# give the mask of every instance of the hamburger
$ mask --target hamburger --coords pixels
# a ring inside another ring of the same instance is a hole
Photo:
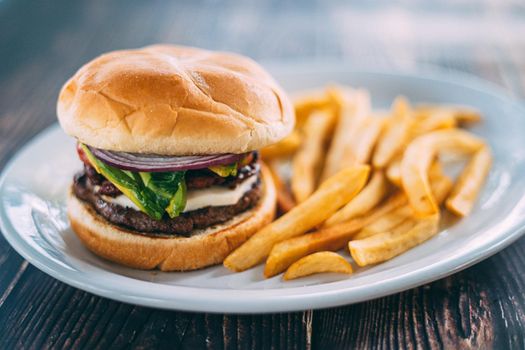
[[[224,258],[274,217],[276,193],[271,177],[258,156],[257,150],[284,138],[293,128],[294,118],[292,107],[284,92],[266,71],[250,59],[239,55],[178,46],[157,45],[134,50],[113,51],[94,59],[82,67],[68,80],[60,91],[57,107],[58,120],[65,132],[77,139],[77,151],[84,167],[75,175],[68,197],[67,209],[72,229],[87,248],[103,258],[135,268],[174,271],[192,270],[223,262]]]

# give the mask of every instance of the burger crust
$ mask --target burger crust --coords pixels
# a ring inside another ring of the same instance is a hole
[[[90,205],[78,199],[73,193],[69,193],[67,210],[72,229],[87,248],[97,255],[120,264],[139,269],[153,269],[157,268],[163,271],[183,271],[199,269],[204,267],[221,263],[227,255],[238,247],[262,227],[272,221],[275,213],[276,199],[276,191],[267,167],[261,166],[261,175],[263,194],[257,206],[246,212],[221,225],[201,231],[190,237],[177,236],[172,238],[155,237],[147,236],[124,229],[111,224],[97,213]]]
[[[252,60],[239,55],[171,45],[156,45],[134,50],[113,51],[98,57],[86,64],[63,86],[58,99],[57,110],[59,121],[66,133],[91,146],[108,150],[169,155],[184,155],[228,153],[240,153],[255,150],[276,142],[288,134],[293,129],[294,117],[292,106],[284,92],[265,70]]]

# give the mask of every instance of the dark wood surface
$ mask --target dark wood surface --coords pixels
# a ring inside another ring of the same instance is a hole
[[[105,51],[160,42],[167,42],[236,51],[260,60],[339,59],[367,66],[415,68],[429,64],[473,73],[502,86],[517,97],[524,97],[525,75],[525,6],[517,1],[446,1],[442,2],[404,1],[404,7],[393,7],[389,1],[375,1],[369,6],[362,2],[316,1],[225,2],[209,1],[161,2],[155,1],[26,1],[2,0],[0,5],[0,168],[26,142],[45,127],[55,122],[55,102],[60,85],[85,61]],[[188,313],[157,310],[110,301],[70,287],[46,275],[27,263],[0,236],[0,348],[186,348],[190,349],[305,348],[525,348],[525,237],[496,255],[464,271],[430,284],[381,299],[339,308],[293,313],[242,316]]]

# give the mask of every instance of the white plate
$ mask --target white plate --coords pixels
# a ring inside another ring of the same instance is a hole
[[[115,265],[98,258],[85,249],[70,229],[64,211],[65,194],[73,175],[81,167],[75,153],[74,140],[65,136],[57,125],[49,128],[24,147],[11,161],[4,171],[0,183],[0,215],[2,232],[13,247],[32,264],[52,276],[75,287],[112,299],[160,308],[209,312],[242,313],[275,312],[328,307],[363,301],[408,289],[453,273],[495,253],[514,241],[524,232],[525,212],[525,142],[523,136],[525,129],[525,107],[504,95],[498,88],[477,79],[461,75],[447,76],[439,72],[415,74],[351,71],[342,66],[330,66],[326,70],[314,65],[294,65],[272,70],[276,77],[289,91],[318,87],[332,81],[365,87],[371,90],[374,104],[386,107],[397,94],[404,94],[414,101],[459,103],[475,106],[483,112],[487,121],[473,130],[490,141],[495,157],[495,162],[486,186],[472,215],[414,249],[392,260],[374,267],[358,270],[353,276],[322,275],[283,283],[280,276],[264,280],[261,266],[242,273],[234,274],[219,266],[188,273],[168,273],[135,270]]]

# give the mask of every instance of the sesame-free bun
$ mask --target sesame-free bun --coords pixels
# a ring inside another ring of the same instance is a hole
[[[91,146],[107,150],[168,155],[185,155],[231,153],[241,153],[258,149],[278,141],[292,130],[294,122],[293,109],[285,93],[265,70],[252,60],[240,55],[172,45],[157,45],[133,50],[113,51],[100,56],[89,62],[77,71],[63,86],[58,99],[57,112],[59,121],[66,133]]]
[[[276,191],[271,176],[263,165],[261,169],[261,175],[263,194],[256,207],[235,217],[229,221],[217,226],[196,232],[190,237],[176,236],[168,238],[146,236],[115,226],[96,213],[94,209],[87,203],[80,200],[70,191],[67,208],[68,215],[73,230],[87,248],[97,255],[120,264],[140,269],[152,269],[157,268],[163,271],[182,271],[193,270],[220,263],[234,250],[261,228],[273,220],[275,211],[276,199]]]

